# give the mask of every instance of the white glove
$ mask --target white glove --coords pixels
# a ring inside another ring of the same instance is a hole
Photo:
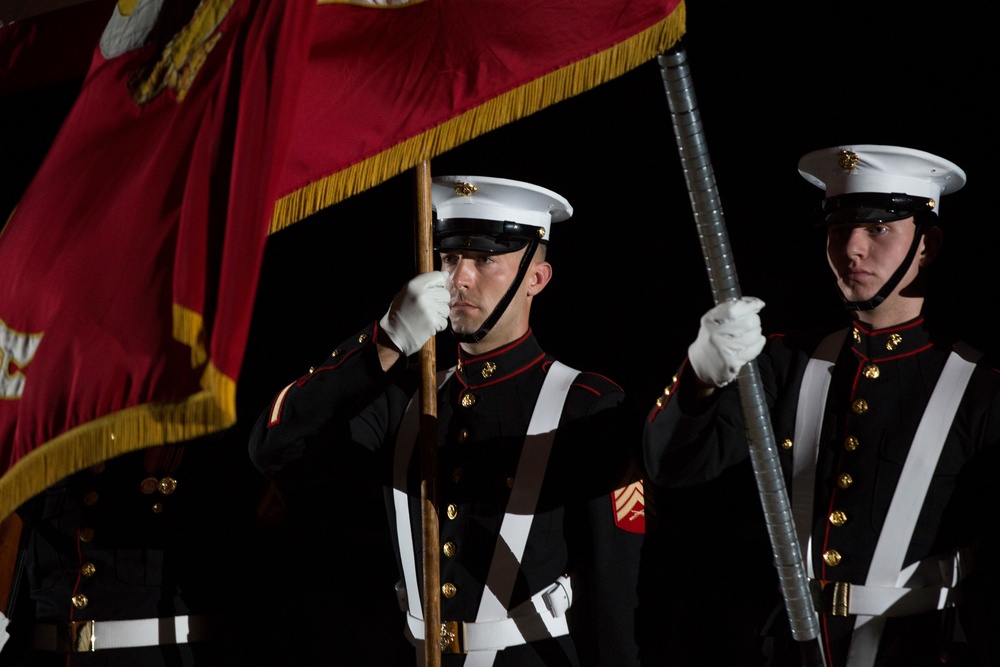
[[[693,370],[702,381],[717,387],[723,387],[734,380],[743,366],[757,357],[764,347],[766,340],[762,334],[759,312],[765,305],[763,301],[754,297],[744,297],[738,300],[723,302],[706,312],[702,318],[697,338],[688,348],[688,356]]]
[[[443,331],[447,327],[450,310],[450,296],[445,284],[447,274],[441,271],[432,271],[417,275],[396,295],[388,311],[379,322],[381,328],[405,357],[418,351],[437,332]]]

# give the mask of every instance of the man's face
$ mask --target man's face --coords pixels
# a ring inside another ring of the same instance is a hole
[[[827,259],[836,277],[838,286],[846,300],[854,302],[866,301],[874,297],[904,260],[912,242],[916,228],[912,217],[906,219],[890,222],[833,225],[828,229],[827,242]],[[918,273],[923,244],[923,239],[912,264],[887,301],[911,284]]]
[[[466,250],[453,250],[440,253],[441,269],[449,275],[447,286],[451,295],[450,308],[450,319],[453,332],[460,334],[476,333],[493,310],[514,280],[524,249],[515,252],[496,254]],[[516,290],[512,301],[486,338],[498,345],[508,342],[523,334],[527,325],[527,303],[523,290]]]

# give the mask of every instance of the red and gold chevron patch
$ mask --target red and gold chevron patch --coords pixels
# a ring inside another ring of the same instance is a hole
[[[626,531],[636,533],[645,533],[644,493],[642,480],[632,473],[628,483],[612,492],[613,507],[616,527]]]

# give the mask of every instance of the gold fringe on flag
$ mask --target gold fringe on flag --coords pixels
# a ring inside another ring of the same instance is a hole
[[[336,173],[313,182],[277,200],[269,231],[271,235],[323,209],[377,185],[427,160],[485,133],[517,120],[611,80],[648,61],[677,43],[686,31],[686,5],[682,2],[664,20],[629,39],[603,51],[539,78],[490,100],[429,130]]]
[[[0,518],[8,517],[23,502],[69,475],[125,453],[164,444],[179,443],[225,429],[235,423],[235,404],[225,405],[222,397],[209,390],[203,390],[177,403],[160,403],[135,406],[102,417],[67,431],[25,455],[0,477]],[[210,384],[214,384],[229,398],[235,398],[235,388],[230,380],[216,370]]]
[[[202,315],[190,309],[175,303],[173,307],[173,337],[178,341],[190,347],[191,353],[191,368],[198,368],[204,365],[208,358],[205,342],[205,332]]]

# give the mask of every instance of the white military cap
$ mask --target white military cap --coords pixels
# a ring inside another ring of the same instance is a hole
[[[908,217],[921,208],[939,213],[941,196],[959,190],[966,182],[966,173],[955,164],[938,156],[919,150],[897,146],[863,144],[830,147],[808,153],[799,160],[798,171],[809,182],[826,191],[824,207],[829,222],[845,222],[846,209],[852,209],[859,214],[858,220],[881,219],[887,220]],[[867,218],[861,209],[869,209]]]
[[[434,244],[437,249],[462,248],[491,252],[508,252],[522,248],[534,237],[544,244],[550,239],[552,223],[566,220],[572,216],[573,208],[564,197],[550,190],[530,183],[501,178],[478,176],[443,176],[432,179],[432,201],[435,214],[434,227]]]

